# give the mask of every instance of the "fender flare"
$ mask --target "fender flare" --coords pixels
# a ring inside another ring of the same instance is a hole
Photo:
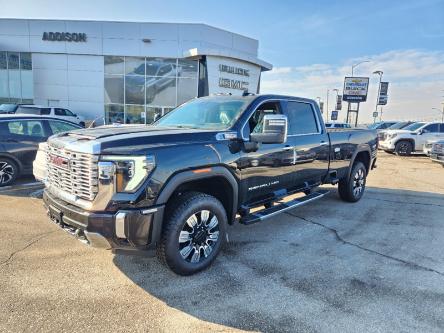
[[[238,209],[238,192],[239,185],[232,173],[225,167],[220,166],[210,167],[211,171],[207,173],[197,173],[192,170],[182,171],[176,174],[169,178],[164,186],[161,191],[156,201],[156,205],[162,205],[166,204],[169,199],[176,189],[181,185],[195,180],[199,180],[216,177],[223,177],[230,184],[232,191],[232,212],[231,216],[232,217],[228,216],[229,220],[234,220],[234,218]]]
[[[360,146],[362,147],[358,147],[355,152],[354,152],[350,161],[350,163],[347,174],[347,180],[350,177],[353,165],[358,154],[362,152],[367,152],[369,155],[369,167],[368,165],[369,170],[370,170],[372,162],[371,159],[371,150],[369,146]]]

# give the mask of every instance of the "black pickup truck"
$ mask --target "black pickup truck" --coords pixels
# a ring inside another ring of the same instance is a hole
[[[317,187],[322,184],[339,184],[339,195],[344,201],[353,202],[360,200],[364,192],[368,172],[376,165],[377,133],[371,130],[326,130],[317,103],[313,100],[294,97],[273,95],[243,96],[214,96],[194,99],[180,106],[151,125],[106,126],[93,129],[83,129],[53,136],[48,140],[47,155],[47,175],[44,202],[50,218],[66,230],[93,246],[110,249],[117,253],[137,252],[151,254],[156,250],[159,257],[175,272],[182,275],[192,274],[207,267],[215,258],[228,238],[227,229],[233,223],[251,224],[320,198],[328,192]]]

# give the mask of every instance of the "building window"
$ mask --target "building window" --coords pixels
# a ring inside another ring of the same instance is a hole
[[[119,122],[132,123],[150,123],[184,102],[197,96],[198,76],[198,62],[194,60],[162,58],[104,56],[105,118],[107,123],[114,122],[117,118]]]
[[[31,53],[17,52],[12,52],[0,51],[0,103],[33,103],[33,86],[32,63]]]

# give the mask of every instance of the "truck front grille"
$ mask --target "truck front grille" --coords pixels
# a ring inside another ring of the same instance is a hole
[[[79,153],[48,145],[46,154],[47,166],[47,182],[51,185],[58,189],[86,200],[93,201],[98,191],[98,156],[89,154]]]

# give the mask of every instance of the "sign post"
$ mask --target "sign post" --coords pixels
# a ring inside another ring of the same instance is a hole
[[[360,103],[367,101],[367,96],[369,81],[369,77],[345,77],[343,93],[342,100],[348,102],[347,117],[347,123],[351,122],[350,121],[350,113],[353,112],[355,113],[355,126],[357,126],[359,110]],[[355,109],[352,108],[352,104],[357,104]]]

